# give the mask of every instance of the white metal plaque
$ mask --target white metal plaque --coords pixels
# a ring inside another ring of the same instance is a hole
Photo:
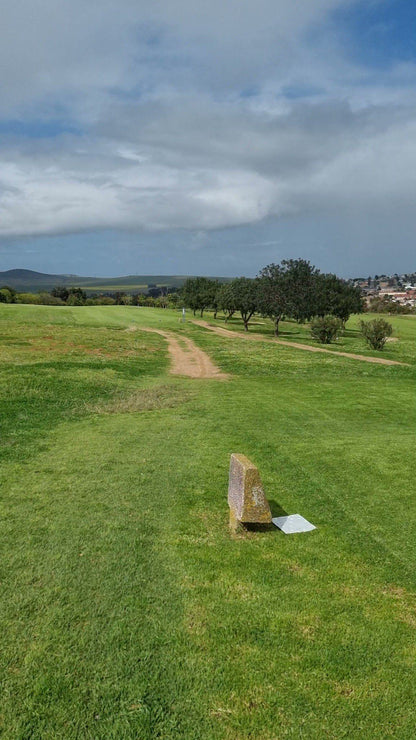
[[[273,524],[286,534],[306,532],[316,529],[316,527],[299,514],[290,515],[281,517],[276,517],[272,519]]]

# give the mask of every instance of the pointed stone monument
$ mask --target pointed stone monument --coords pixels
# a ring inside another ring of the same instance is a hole
[[[272,521],[270,507],[264,493],[259,472],[256,466],[243,454],[232,453],[230,462],[228,500],[230,511],[230,527],[234,532],[243,524],[247,523],[267,524]]]

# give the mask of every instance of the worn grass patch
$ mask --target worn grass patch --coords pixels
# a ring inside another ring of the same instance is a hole
[[[157,410],[176,407],[188,401],[191,396],[191,391],[171,385],[162,385],[154,388],[142,389],[133,389],[128,392],[117,393],[111,400],[97,402],[93,404],[85,404],[84,409],[87,413],[102,414],[123,414]]]

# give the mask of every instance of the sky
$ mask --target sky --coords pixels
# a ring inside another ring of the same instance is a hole
[[[416,270],[416,8],[411,0],[152,0],[5,0],[0,31],[0,269],[26,268],[45,272],[103,276],[133,274],[255,275],[266,264],[288,258],[305,257],[322,270],[348,277]]]

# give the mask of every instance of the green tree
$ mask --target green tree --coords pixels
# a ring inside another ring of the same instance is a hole
[[[52,295],[56,297],[61,299],[62,301],[66,302],[69,296],[69,289],[64,286],[57,286],[52,289],[51,294]]]
[[[72,287],[68,289],[68,297],[66,301],[68,305],[75,306],[84,305],[86,300],[87,296],[85,291],[78,287]]]
[[[176,290],[175,292],[169,293],[168,296],[169,306],[173,308],[177,308],[181,301],[181,299],[179,294]]]
[[[233,284],[232,282],[228,282],[221,285],[219,289],[217,294],[218,306],[226,315],[225,321],[227,322],[234,314],[237,309],[236,306]]]
[[[338,318],[345,324],[351,313],[360,313],[364,311],[364,303],[359,286],[354,286],[333,274],[323,274],[306,260],[300,259],[293,260],[282,260],[280,266],[273,263],[263,269],[259,275],[261,282],[260,299],[259,303],[261,312],[273,318],[275,325],[275,331],[277,335],[279,323],[283,316],[291,317],[299,321],[309,320],[314,316],[332,315]]]
[[[243,321],[245,331],[248,331],[248,324],[254,313],[258,310],[259,300],[259,280],[243,277],[234,279],[231,283],[231,289],[233,296],[233,305],[235,306],[235,310],[239,311]]]
[[[84,305],[87,297],[85,292],[81,288],[75,287],[71,287],[68,292],[69,294],[67,300],[67,305],[73,306],[77,306]]]
[[[7,285],[0,288],[0,302],[7,303],[17,303],[17,291],[11,287]]]
[[[125,300],[126,293],[121,291],[116,291],[113,296],[115,300],[116,305],[124,305],[124,298]]]
[[[142,305],[148,307],[155,307],[155,301],[156,299],[149,295],[145,295],[141,304]]]
[[[285,316],[301,321],[311,318],[316,313],[317,297],[317,281],[320,272],[307,261],[302,259],[291,260],[282,260],[281,265],[271,264],[262,269],[259,275],[260,280],[259,299],[259,308],[262,314],[271,317],[275,324],[275,334],[278,335],[280,321]]]
[[[315,314],[321,316],[330,314],[340,319],[345,324],[348,320],[351,314],[360,313],[364,312],[364,300],[359,286],[354,286],[333,274],[319,274],[316,279],[316,289]]]
[[[219,298],[219,294],[221,286],[220,282],[217,280],[210,280],[211,285],[208,289],[210,294],[210,301],[209,306],[214,312],[214,319],[216,319],[218,311],[220,307]]]
[[[185,305],[191,309],[195,315],[197,310],[201,308],[200,293],[200,285],[201,278],[188,278],[185,282],[181,290],[181,294]]]
[[[194,278],[188,278],[185,282],[181,291],[181,295],[185,305],[191,309],[195,315],[196,311],[199,310],[202,316],[205,309],[213,307],[216,293],[218,289],[218,282],[205,277],[196,277]]]
[[[159,308],[164,308],[166,309],[168,307],[169,301],[166,288],[165,290],[164,288],[160,296],[158,296],[155,300],[155,306]]]
[[[283,280],[286,297],[287,305],[286,311],[287,315],[299,322],[309,320],[316,314],[317,300],[318,278],[320,274],[318,269],[311,265],[309,261],[302,259],[282,260]]]
[[[271,263],[260,271],[259,276],[259,294],[258,303],[260,312],[264,315],[269,317],[274,321],[275,329],[275,334],[277,337],[279,330],[279,324],[284,315],[288,313],[288,297],[286,289],[285,272],[283,267],[274,263]]]

